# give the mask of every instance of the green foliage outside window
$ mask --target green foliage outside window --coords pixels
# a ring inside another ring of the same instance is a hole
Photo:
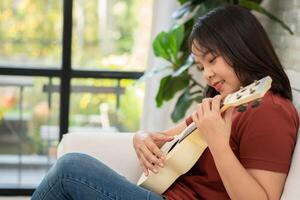
[[[133,71],[144,71],[150,36],[151,12],[152,0],[141,1],[137,0],[107,0],[106,13],[98,3],[105,1],[89,0],[73,0],[72,64],[73,68],[92,68],[110,70]],[[61,68],[63,13],[63,1],[17,0],[19,1],[0,0],[0,66],[9,66],[45,68],[52,67]],[[99,115],[99,104],[104,103],[109,105],[109,115],[111,119],[111,126],[115,126],[121,132],[132,132],[138,129],[140,120],[142,100],[136,97],[133,86],[134,81],[121,80],[121,87],[125,89],[125,93],[120,96],[120,106],[116,109],[116,95],[79,93],[72,94],[70,109],[70,126],[88,126],[88,124],[82,124],[74,119],[74,114],[85,115]],[[50,84],[48,78],[35,77],[31,86],[24,89],[24,106],[23,115],[28,119],[28,134],[23,141],[27,148],[24,152],[35,152],[40,154],[44,153],[46,143],[41,140],[40,133],[41,125],[58,126],[59,118],[59,97],[58,92],[52,93],[52,103],[50,109],[47,91],[43,91],[43,86]],[[116,80],[112,79],[72,79],[72,86],[76,85],[96,87],[116,86]],[[0,116],[6,115],[15,118],[19,118],[19,93],[17,95],[15,105],[9,109],[0,107]],[[51,83],[59,87],[60,82],[58,78],[54,78]],[[139,16],[141,14],[146,7],[147,18]],[[102,26],[103,16],[106,20],[106,30]],[[136,63],[128,62],[135,59]],[[142,56],[136,55],[142,51]]]

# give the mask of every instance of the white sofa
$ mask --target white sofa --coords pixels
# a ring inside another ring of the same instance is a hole
[[[104,163],[109,166],[122,175],[127,177],[131,182],[137,182],[138,179],[142,172],[139,166],[132,144],[132,139],[133,133],[68,133],[63,136],[63,138],[58,147],[58,157],[70,152],[79,152],[88,154],[100,160]],[[289,174],[286,182],[283,194],[281,198],[283,200],[300,200],[300,189],[298,188],[300,184],[300,140],[298,136],[298,141],[293,155],[293,159]],[[291,71],[287,71],[293,88],[294,103],[300,116],[300,73]]]

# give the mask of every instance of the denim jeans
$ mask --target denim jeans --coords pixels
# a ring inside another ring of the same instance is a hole
[[[163,198],[159,195],[136,185],[130,182],[124,177],[120,175],[96,159],[85,154],[77,153],[69,153],[60,158],[52,167],[32,196],[32,200],[93,200],[154,200],[162,200]]]

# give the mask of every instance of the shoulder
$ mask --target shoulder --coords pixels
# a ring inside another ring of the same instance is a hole
[[[296,109],[291,101],[282,97],[271,92],[267,92],[265,96],[261,100],[258,106],[254,107],[252,102],[247,107],[246,111],[241,113],[237,111],[238,109],[235,110],[233,117],[233,129],[236,130],[237,137],[240,137],[247,133],[256,131],[256,134],[260,134],[270,132],[275,133],[274,129],[278,129],[283,130],[278,133],[284,133],[284,132],[293,137],[296,138],[297,131],[299,127],[299,117]]]
[[[273,121],[282,120],[286,121],[291,125],[297,128],[298,128],[299,124],[299,117],[297,111],[292,102],[288,99],[282,97],[273,93],[274,92],[267,92],[265,96],[261,99],[258,106],[254,106],[255,103],[249,103],[245,112],[240,113],[236,108],[234,114],[234,119],[233,120],[237,121],[240,123],[250,123],[251,121],[255,121],[257,122],[259,118],[263,121]]]
[[[242,113],[235,113],[232,130],[233,130],[232,134],[233,139],[238,142],[239,148],[239,154],[241,162],[246,168],[261,169],[273,171],[277,171],[287,173],[289,168],[292,153],[296,142],[296,138],[299,126],[299,119],[297,111],[291,101],[274,94],[272,92],[268,92],[261,101],[259,106],[252,108],[249,104],[246,111]]]

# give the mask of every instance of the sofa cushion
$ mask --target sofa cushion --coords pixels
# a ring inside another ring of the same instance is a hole
[[[94,157],[110,167],[120,174],[126,177],[130,181],[134,183],[137,181],[142,172],[133,147],[132,142],[133,133],[81,133],[69,133],[64,135],[63,138],[58,147],[58,158],[67,153],[76,152],[84,153]]]

